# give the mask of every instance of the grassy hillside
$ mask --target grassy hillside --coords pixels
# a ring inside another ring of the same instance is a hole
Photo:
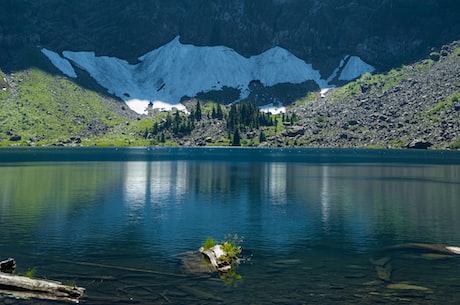
[[[161,126],[171,118],[175,118],[176,114],[153,112],[148,116],[139,116],[134,113],[122,102],[81,87],[68,78],[49,74],[36,68],[13,73],[12,75],[1,74],[0,109],[0,146],[25,146],[32,145],[41,146],[54,145],[117,146],[176,145],[216,145],[225,146],[230,144],[231,138],[224,119],[211,118],[211,113],[218,104],[211,102],[203,103],[203,118],[196,122],[192,131],[184,135],[175,133],[173,128],[167,128],[160,133],[153,132],[154,125]],[[268,135],[272,135],[282,132],[281,115],[278,120],[280,127],[265,127],[260,130]],[[242,140],[242,145],[258,145],[260,141],[247,139],[246,135]],[[187,106],[193,111],[196,106],[196,101],[190,101]],[[185,121],[189,119],[189,115],[181,114],[181,120]],[[228,116],[229,110],[222,107],[224,117]]]
[[[123,103],[82,88],[66,78],[58,76],[54,76],[37,69],[29,69],[24,71],[14,73],[7,76],[2,72],[0,76],[2,90],[0,94],[0,145],[57,145],[83,142],[90,145],[99,143],[109,145],[127,141],[132,128],[130,122],[133,116]],[[115,132],[117,136],[111,136]]]

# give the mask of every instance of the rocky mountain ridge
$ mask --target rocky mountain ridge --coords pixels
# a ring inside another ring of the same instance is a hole
[[[258,54],[277,45],[284,48],[328,75],[340,59],[347,55],[355,55],[381,70],[416,60],[430,48],[455,40],[460,29],[458,14],[460,6],[456,0],[399,1],[395,0],[355,0],[351,1],[335,0],[245,0],[226,1],[194,0],[129,0],[115,1],[107,0],[93,1],[89,0],[75,1],[45,0],[1,0],[0,23],[0,65],[4,70],[24,68],[34,63],[28,52],[38,45],[56,51],[93,51],[97,54],[127,59],[131,62],[136,62],[138,57],[169,42],[178,35],[184,43],[202,46],[227,46],[246,56]]]

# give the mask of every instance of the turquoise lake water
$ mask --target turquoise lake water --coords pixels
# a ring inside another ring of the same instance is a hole
[[[198,148],[32,148],[30,149],[0,149],[0,258],[15,257],[19,274],[34,270],[36,278],[47,278],[86,287],[87,292],[82,304],[376,304],[457,304],[460,300],[460,261],[457,256],[405,246],[393,250],[388,247],[415,243],[460,246],[460,153],[450,151],[285,149]],[[243,249],[242,258],[234,274],[222,275],[208,271],[197,250],[209,236],[219,241],[236,235]],[[51,301],[15,299],[0,296],[0,304],[57,304]],[[385,258],[388,278],[384,280],[379,276],[376,261]]]

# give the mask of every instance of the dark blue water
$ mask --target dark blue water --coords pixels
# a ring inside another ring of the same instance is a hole
[[[0,153],[0,258],[14,257],[22,274],[34,268],[36,277],[45,277],[86,287],[88,295],[80,301],[87,304],[344,304],[402,303],[407,304],[457,304],[460,299],[460,262],[456,256],[449,257],[419,249],[385,250],[390,246],[412,243],[436,244],[460,246],[460,154],[455,152],[368,150],[188,149],[175,148],[95,149],[3,149]],[[223,277],[203,270],[198,249],[209,236],[219,241],[236,234],[243,249],[243,260],[236,269],[237,275]],[[379,278],[371,259],[391,258],[391,275],[385,282]],[[43,303],[47,301],[0,298],[0,304]],[[408,284],[410,289],[395,289],[400,284]]]

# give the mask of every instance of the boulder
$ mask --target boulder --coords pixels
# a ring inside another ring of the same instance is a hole
[[[19,135],[14,134],[13,136],[12,134],[9,140],[12,141],[17,142],[15,141],[19,141],[23,138]]]
[[[406,147],[409,149],[428,149],[431,145],[432,147],[432,143],[429,142],[421,139],[415,139],[407,144]]]
[[[305,132],[305,128],[300,126],[294,126],[289,128],[285,131],[285,135],[289,137],[294,137],[299,135],[303,135]]]

